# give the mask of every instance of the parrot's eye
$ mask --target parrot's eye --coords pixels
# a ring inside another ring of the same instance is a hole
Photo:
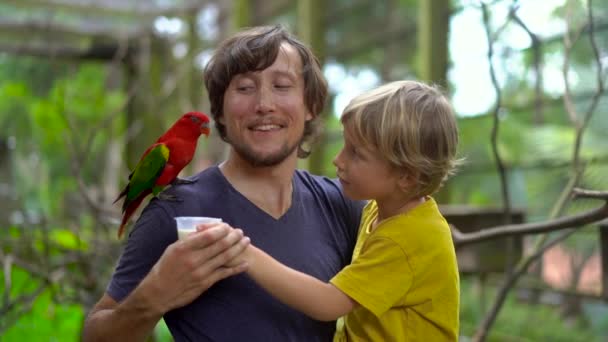
[[[190,118],[195,124],[199,124],[200,123],[200,119],[198,117],[194,116],[190,116]]]

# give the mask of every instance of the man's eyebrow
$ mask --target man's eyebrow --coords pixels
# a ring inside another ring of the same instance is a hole
[[[245,72],[238,74],[235,75],[234,78],[249,78],[253,76],[255,72],[250,71],[246,71],[248,72]]]
[[[272,77],[286,77],[293,80],[297,80],[299,74],[294,70],[290,68],[286,70],[281,69],[271,70],[270,73]],[[248,71],[235,75],[234,78],[235,80],[240,79],[248,79],[246,78],[253,79],[259,74],[263,71]]]
[[[298,76],[298,74],[295,70],[291,69],[287,69],[289,70],[274,70],[271,72],[272,76],[284,76],[289,78],[293,80],[297,80]]]

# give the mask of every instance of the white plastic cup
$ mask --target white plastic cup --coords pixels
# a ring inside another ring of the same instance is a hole
[[[199,224],[215,222],[222,222],[221,218],[208,217],[190,216],[183,216],[179,217],[175,217],[178,235],[179,240],[183,239],[189,234],[196,231],[196,228]]]

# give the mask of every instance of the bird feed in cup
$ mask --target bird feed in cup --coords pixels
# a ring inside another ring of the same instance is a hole
[[[179,217],[175,217],[178,234],[178,239],[184,239],[188,234],[196,231],[196,228],[199,224],[217,222],[222,222],[221,218],[206,217],[190,216],[183,216]]]

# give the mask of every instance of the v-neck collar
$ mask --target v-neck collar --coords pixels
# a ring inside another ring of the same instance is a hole
[[[251,210],[257,211],[263,216],[261,217],[266,217],[270,220],[277,222],[286,220],[294,210],[294,208],[297,204],[299,199],[299,193],[298,188],[299,188],[295,179],[295,170],[294,172],[294,176],[292,176],[292,195],[290,207],[283,213],[280,217],[276,218],[261,208],[244,195],[239,191],[232,185],[221,171],[218,165],[215,166],[215,171],[220,179],[224,182],[229,190],[235,194],[237,198],[241,200],[245,206],[251,208]]]

